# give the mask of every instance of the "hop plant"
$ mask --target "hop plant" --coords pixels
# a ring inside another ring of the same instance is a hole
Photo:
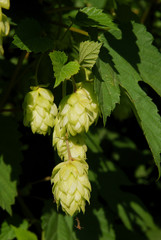
[[[84,161],[81,162],[77,161],[67,161],[59,164],[53,169],[51,180],[51,183],[54,184],[52,190],[55,199],[58,207],[61,205],[64,212],[72,216],[76,214],[81,211],[85,212],[85,207],[86,199],[89,203],[91,187],[90,182],[89,182],[87,173],[88,171],[88,166],[86,162]]]
[[[37,133],[45,135],[50,132],[51,128],[54,126],[54,122],[57,114],[57,108],[55,104],[53,103],[54,99],[54,97],[51,91],[50,90],[39,87],[32,87],[30,92],[26,94],[23,105],[24,113],[24,125],[27,126],[31,126],[32,131],[33,133]]]
[[[53,147],[54,145],[57,150],[58,154],[62,160],[63,158],[65,162],[66,161],[67,161],[69,157],[68,147],[70,150],[71,158],[78,161],[81,161],[86,159],[86,155],[87,147],[84,142],[83,137],[79,135],[77,135],[74,137],[70,136],[67,142],[67,136],[65,132],[62,131],[64,130],[60,128],[60,124],[58,122],[55,126],[53,134]]]
[[[59,106],[59,123],[61,128],[66,128],[67,132],[73,136],[74,136],[79,133],[81,133],[85,131],[87,132],[89,128],[89,126],[93,124],[97,119],[99,115],[99,109],[96,97],[93,91],[93,84],[88,82],[83,83],[77,84],[77,91],[72,94],[65,97],[61,102]]]

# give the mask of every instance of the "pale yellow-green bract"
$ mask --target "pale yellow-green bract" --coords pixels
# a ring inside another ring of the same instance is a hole
[[[55,119],[57,114],[57,108],[55,104],[53,103],[54,99],[54,97],[51,91],[47,89],[39,87],[33,87],[31,92],[30,90],[30,92],[26,94],[23,105],[24,113],[24,125],[27,126],[31,126],[32,131],[33,133],[37,133],[45,135],[50,132],[51,128],[53,128]]]
[[[72,159],[79,161],[86,160],[86,156],[87,146],[86,146],[82,136],[80,135],[74,136],[76,137],[70,136],[68,139],[68,141],[70,152]],[[69,158],[68,153],[67,144],[65,134],[63,136],[62,134],[59,123],[58,122],[55,126],[53,134],[53,145],[57,150],[58,154],[62,160],[67,161],[68,161]]]
[[[88,82],[84,83],[77,84],[77,88],[76,92],[72,93],[72,94],[67,96],[63,99],[62,100],[59,106],[59,110],[58,121],[60,125],[60,128],[65,128],[68,134],[74,136],[77,134],[84,132],[87,132],[90,126],[91,125],[98,119],[99,113],[99,109],[97,100],[93,90],[93,84]]]
[[[3,43],[3,37],[7,36],[8,35],[10,30],[10,26],[9,21],[6,15],[4,13],[3,15],[0,7],[0,55],[3,55],[4,54]]]
[[[0,0],[0,8],[2,8],[9,9],[10,7],[10,0]]]
[[[67,161],[59,164],[53,169],[51,180],[51,183],[54,184],[52,190],[54,197],[58,207],[59,207],[60,204],[62,206],[62,210],[67,214],[72,216],[76,214],[81,211],[85,212],[85,203],[90,200],[90,194],[91,188],[90,181],[89,183],[87,172],[88,174],[88,164],[84,161],[81,162],[77,161]]]

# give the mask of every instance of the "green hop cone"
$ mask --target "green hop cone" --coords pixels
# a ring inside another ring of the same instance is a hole
[[[89,128],[89,126],[93,124],[98,118],[99,114],[99,110],[98,103],[96,97],[96,96],[93,91],[93,84],[88,82],[83,83],[77,84],[78,89],[72,94],[65,97],[61,102],[59,106],[59,123],[61,127],[61,128],[65,128],[67,132],[68,133],[73,136],[74,136],[79,133],[81,133],[85,131],[87,132]]]
[[[67,137],[65,132],[62,131],[64,130],[60,128],[59,122],[55,125],[53,135],[53,145],[57,151],[61,159],[64,159],[64,161],[68,161],[69,157],[68,155],[67,144],[69,145],[70,152],[72,160],[73,159],[79,161],[85,160],[86,159],[86,155],[87,147],[84,142],[83,137],[79,135],[77,135],[74,137],[70,136],[68,139],[68,143],[67,141]]]
[[[81,211],[85,212],[85,207],[86,199],[89,203],[91,187],[90,182],[89,183],[87,172],[88,174],[88,164],[84,161],[81,162],[77,161],[66,161],[68,162],[63,162],[57,165],[53,170],[51,179],[51,183],[54,184],[52,190],[54,197],[56,201],[57,207],[62,206],[62,210],[67,214],[71,215],[72,216],[76,214]]]
[[[27,126],[31,126],[32,131],[33,133],[37,133],[45,135],[50,132],[51,128],[53,128],[55,119],[57,114],[57,108],[55,104],[53,103],[54,99],[54,97],[51,91],[50,90],[39,87],[32,87],[30,92],[26,94],[23,105],[24,113],[24,125]]]
[[[10,26],[9,21],[6,15],[4,14],[2,14],[1,9],[0,7],[0,55],[3,55],[4,54],[3,43],[3,37],[7,36],[8,35],[10,30]]]

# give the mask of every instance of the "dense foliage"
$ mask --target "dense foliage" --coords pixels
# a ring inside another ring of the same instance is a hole
[[[0,240],[69,240],[120,240],[124,239],[139,240],[161,240],[160,202],[161,198],[160,165],[161,143],[161,118],[159,113],[161,109],[161,0],[155,0],[54,0],[37,0],[33,1],[7,0],[0,0]]]

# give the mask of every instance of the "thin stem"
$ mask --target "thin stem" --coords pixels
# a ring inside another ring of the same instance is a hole
[[[69,32],[71,27],[73,23],[71,23],[66,30],[60,40],[61,42],[65,37],[68,32]]]
[[[76,92],[77,88],[76,89],[76,84],[73,76],[72,78],[71,76],[73,88],[73,92]]]
[[[70,27],[70,29],[68,30],[75,32],[89,37],[89,36],[88,32],[85,31],[74,27]]]
[[[69,30],[80,34],[82,35],[89,36],[88,32],[85,31],[74,27],[70,27]],[[61,27],[68,29],[68,25],[54,21],[52,21],[52,23]]]
[[[140,21],[143,25],[144,24],[148,17],[154,4],[157,4],[159,2],[156,0],[151,0],[151,3],[150,1],[147,7],[144,12]]]
[[[5,108],[7,109],[0,109],[0,113],[3,112],[18,112],[23,110],[21,109],[9,109]]]
[[[25,50],[21,55],[19,59],[15,70],[12,76],[8,86],[1,100],[0,105],[0,109],[3,108],[3,107],[5,104],[12,90],[12,89],[14,86],[17,80],[17,78],[19,74],[21,67],[25,58],[28,58],[29,52],[28,54]]]
[[[47,176],[44,178],[31,183],[31,185],[32,185],[44,182],[51,181],[51,177],[49,176]]]

